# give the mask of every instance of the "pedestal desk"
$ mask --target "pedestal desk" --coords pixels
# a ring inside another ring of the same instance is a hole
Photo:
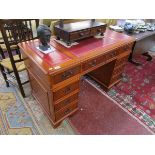
[[[59,44],[52,38],[50,44],[54,47],[55,51],[46,55],[37,50],[35,46],[38,46],[38,40],[31,41],[20,43],[19,46],[22,52],[22,54],[29,76],[32,90],[32,94],[41,106],[51,122],[54,127],[57,127],[60,123],[64,119],[78,110],[78,94],[80,90],[79,85],[80,77],[83,75],[88,74],[94,79],[101,83],[106,90],[110,88],[120,80],[122,72],[132,48],[134,41],[135,41],[132,37],[112,31],[107,29],[105,33],[105,37],[101,39],[91,38],[79,41],[79,44],[74,46],[70,48],[67,48]]]

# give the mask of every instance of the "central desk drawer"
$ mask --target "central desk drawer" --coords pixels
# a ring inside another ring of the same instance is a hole
[[[72,77],[80,73],[81,67],[79,66],[75,66],[77,67],[74,67],[63,72],[55,75],[54,77],[53,75],[53,83],[56,84],[65,80],[67,80],[67,79]]]
[[[101,55],[101,56],[87,61],[82,64],[82,70],[85,71],[89,69],[98,65],[99,64],[109,60],[117,56],[117,51],[112,51],[110,52],[106,53],[108,54]]]
[[[79,81],[73,83],[69,85],[68,85],[65,87],[56,91],[57,92],[53,92],[53,100],[55,101],[61,98],[61,97],[65,97],[63,96],[67,95],[77,89],[79,89]]]
[[[60,102],[54,105],[55,112],[56,111],[58,111],[63,108],[71,104],[73,101],[78,100],[78,93],[75,94]]]
[[[106,61],[106,55],[103,55],[101,56],[87,61],[82,64],[82,70],[85,71],[93,67],[94,67],[99,64],[105,61]]]

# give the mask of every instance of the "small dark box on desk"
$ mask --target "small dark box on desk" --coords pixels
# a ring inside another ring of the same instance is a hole
[[[66,24],[61,23],[61,24],[55,26],[54,29],[58,40],[62,39],[68,46],[73,42],[77,41],[78,40],[90,37],[97,35],[105,36],[104,35],[104,33],[106,29],[107,24],[95,21],[96,20],[88,20],[84,21],[78,22]]]

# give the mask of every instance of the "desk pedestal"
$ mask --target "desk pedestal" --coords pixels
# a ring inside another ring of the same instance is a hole
[[[116,59],[112,60],[106,64],[89,73],[88,75],[96,81],[100,83],[103,87],[104,90],[107,91],[114,85],[118,83],[121,79],[122,73],[126,63],[127,63],[128,55],[129,57],[129,52],[124,53],[126,54],[121,55]]]

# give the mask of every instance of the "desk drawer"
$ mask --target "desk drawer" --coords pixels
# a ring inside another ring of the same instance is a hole
[[[79,81],[73,83],[69,85],[68,85],[65,87],[56,91],[57,92],[53,92],[53,100],[55,101],[61,98],[61,97],[65,97],[63,96],[67,95],[77,89],[79,89]]]
[[[67,107],[62,109],[55,113],[55,117],[56,121],[57,121],[69,114],[75,109],[79,106],[78,105],[77,102],[74,102],[72,103],[68,106]]]
[[[99,64],[111,59],[117,56],[117,51],[112,51],[108,53],[96,58],[90,60],[83,63],[82,66],[82,71],[85,71],[89,69],[98,65]]]
[[[132,46],[134,45],[130,44],[127,44],[129,45],[125,45],[123,46],[118,48],[117,50],[118,54],[120,54],[126,51],[131,51],[132,50]]]
[[[77,40],[83,38],[91,36],[90,35],[90,29],[86,30],[85,30],[71,33],[70,36],[70,40]]]
[[[98,57],[87,61],[82,64],[82,71],[85,71],[91,68],[96,66],[97,65],[106,61],[106,55],[104,55],[99,57]]]
[[[67,79],[72,77],[80,73],[81,67],[79,66],[75,66],[77,67],[74,67],[65,71],[54,76],[53,77],[53,83],[56,84],[65,80],[67,80]]]
[[[56,111],[58,111],[63,108],[71,104],[73,101],[78,100],[78,93],[75,94],[60,102],[54,105],[55,112]]]
[[[83,63],[82,66],[82,70],[84,71],[91,68],[91,67],[95,67],[98,63],[99,65],[98,59],[96,58],[94,59],[93,59]]]

